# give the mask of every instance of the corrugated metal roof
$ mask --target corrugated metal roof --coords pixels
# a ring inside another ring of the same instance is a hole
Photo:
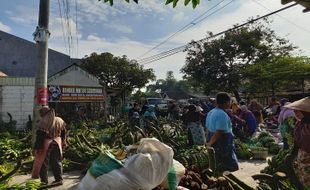
[[[1,77],[0,80],[0,85],[3,86],[7,85],[8,86],[34,86],[35,82],[35,78],[27,77]]]

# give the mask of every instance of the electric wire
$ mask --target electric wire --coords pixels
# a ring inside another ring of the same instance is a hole
[[[63,14],[62,12],[60,0],[58,0],[58,6],[59,10],[60,22],[62,30],[63,39],[64,41],[66,52],[68,53],[67,45],[67,41],[66,40],[64,27]]]
[[[71,58],[72,52],[72,37],[71,33],[70,18],[70,5],[68,0],[63,0],[63,5],[65,12],[65,17],[67,33],[68,42],[69,50],[69,55]]]
[[[71,14],[70,5],[70,1],[68,0],[66,0],[67,4],[67,17],[68,29],[70,41],[70,45],[72,49],[71,52],[70,56],[71,58],[74,50],[73,43],[72,33],[71,24],[70,19],[71,21]]]
[[[66,30],[66,35],[68,47],[68,53],[70,57],[71,55],[71,46],[69,34],[68,29],[68,16],[67,12],[68,13],[67,11],[66,0],[62,0],[62,6],[64,11],[64,15],[65,25],[64,23]]]
[[[233,1],[234,0],[232,0],[227,4],[214,12],[206,16],[205,15],[218,6],[223,2],[226,0],[223,0],[221,1],[207,10],[202,14],[196,18],[192,20],[192,21],[181,28],[175,32],[167,38],[158,44],[156,45],[152,48],[141,55],[137,58],[135,59],[139,59],[143,57],[154,50],[155,49],[167,42],[176,36],[184,32],[190,28],[196,25],[198,22],[195,21],[199,20],[199,22],[200,22],[205,19],[214,14],[225,7]],[[206,17],[203,17],[204,16]],[[200,19],[201,18],[203,19]]]
[[[282,16],[278,14],[275,15],[282,19],[298,28],[308,33],[309,34],[310,34],[310,30],[307,29],[301,26],[290,20],[285,17]],[[270,9],[261,3],[256,0],[251,0],[254,2],[259,5],[265,9],[269,11],[271,11]]]
[[[76,21],[75,27],[76,41],[76,56],[77,58],[79,54],[79,50],[78,48],[79,44],[78,35],[78,13],[77,15],[78,9],[78,5],[77,0],[75,0],[75,23]]]
[[[176,54],[172,52],[177,51],[176,53],[181,52],[179,51],[184,51],[185,47],[189,45],[185,45],[183,46],[182,46],[175,48],[171,50],[169,50],[166,52],[164,52],[164,56],[167,57],[166,54],[166,53],[168,54],[172,54],[170,55]],[[203,18],[197,21],[197,23],[201,22],[202,21],[213,14],[224,8],[231,3],[233,2],[231,1],[219,9]],[[144,62],[144,61],[148,62],[148,60],[154,58],[154,56],[152,56],[151,57],[143,58],[136,61],[140,62]],[[197,18],[200,18],[204,15],[202,15]],[[156,58],[158,56],[156,55],[155,55]],[[214,5],[213,9],[215,7]],[[219,5],[218,3],[217,5]]]
[[[240,28],[249,24],[257,21],[270,16],[277,13],[285,10],[294,6],[298,5],[298,3],[295,3],[291,5],[285,7],[269,13],[246,22],[240,25],[238,25],[234,27],[223,31],[218,33],[211,36],[205,37],[195,42],[200,43],[201,43],[212,38],[219,36],[226,33]],[[191,46],[190,44],[185,44],[187,45],[180,46],[164,52],[151,56],[150,57],[139,60],[138,61],[139,64],[143,65],[151,63],[175,54],[180,52]]]

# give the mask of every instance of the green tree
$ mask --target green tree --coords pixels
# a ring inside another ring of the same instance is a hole
[[[155,84],[152,84],[148,85],[147,90],[148,93],[154,92],[158,92],[158,89],[161,92],[165,92],[169,90],[170,89],[174,89],[178,86],[178,82],[175,78],[173,72],[174,71],[168,71],[166,74],[166,78],[164,79],[158,79]]]
[[[99,54],[93,53],[89,56],[83,58],[82,62],[82,67],[97,77],[98,77],[99,81],[103,82],[107,87],[119,88],[126,91],[128,93],[137,88],[141,88],[151,81],[155,80],[154,70],[150,69],[144,69],[143,66],[139,65],[136,61],[128,60],[126,56],[120,57],[115,56],[110,53],[103,53]]]
[[[269,92],[274,96],[276,91],[289,90],[300,90],[304,91],[304,86],[305,80],[310,80],[310,67],[309,58],[303,57],[274,57],[266,62],[264,61],[256,63],[252,65],[248,65],[242,70],[242,74],[244,78],[244,83],[245,89],[249,94],[253,94],[263,92]]]
[[[146,95],[153,95],[154,98],[154,93],[160,94],[159,93],[159,92],[163,93],[172,92],[197,92],[197,90],[196,90],[191,82],[187,80],[179,80],[175,79],[175,78],[172,71],[168,71],[166,74],[166,78],[164,79],[158,79],[155,84],[151,84],[147,86]]]
[[[192,7],[195,8],[196,8],[197,5],[200,4],[200,0],[184,0],[184,5],[187,6],[191,1],[192,3]],[[176,6],[179,1],[180,0],[166,0],[166,5],[171,4],[172,2],[173,6],[173,7],[177,7]],[[113,5],[114,1],[115,0],[97,0],[99,1],[103,1],[105,3],[110,3],[111,7]],[[136,3],[138,3],[138,0],[132,0]],[[128,3],[131,1],[129,0],[124,0]]]
[[[274,32],[266,26],[267,20],[266,23],[259,23],[253,24],[234,30],[229,31],[223,36],[203,43],[199,42],[192,42],[192,46],[188,50],[185,66],[180,70],[185,74],[184,78],[189,80],[196,81],[196,85],[201,87],[205,93],[209,93],[212,91],[226,91],[233,92],[238,99],[239,97],[239,88],[241,84],[242,78],[240,71],[244,66],[249,65],[262,60],[268,60],[276,56],[288,56],[295,48],[286,40],[277,36]]]

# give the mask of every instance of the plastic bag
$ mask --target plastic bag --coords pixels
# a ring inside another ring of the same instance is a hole
[[[111,156],[102,156],[95,161],[89,170],[86,176],[83,178],[78,187],[78,190],[135,190],[139,189],[144,190],[150,190],[154,188],[160,184],[167,176],[167,174],[172,165],[173,161],[173,150],[168,146],[162,143],[154,138],[145,138],[141,140],[140,144],[137,149],[137,154],[134,155],[128,158],[123,166],[121,166],[110,160],[114,158]],[[96,171],[96,175],[99,173],[103,175],[97,176],[93,175],[94,171]],[[115,169],[110,169],[113,162]],[[104,165],[109,164],[109,169]],[[98,164],[103,165],[98,168]],[[100,172],[100,167],[103,169]],[[94,170],[95,166],[96,170]]]
[[[182,177],[185,173],[185,167],[179,162],[175,160],[173,160],[173,164],[171,168],[170,168],[167,176],[163,182],[161,183],[160,187],[166,189],[173,190],[177,189],[177,187]]]

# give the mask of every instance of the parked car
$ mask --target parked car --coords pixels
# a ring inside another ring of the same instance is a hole
[[[146,98],[147,104],[148,105],[152,105],[156,107],[157,107],[158,110],[161,116],[163,116],[167,114],[168,106],[168,100],[160,98]]]

